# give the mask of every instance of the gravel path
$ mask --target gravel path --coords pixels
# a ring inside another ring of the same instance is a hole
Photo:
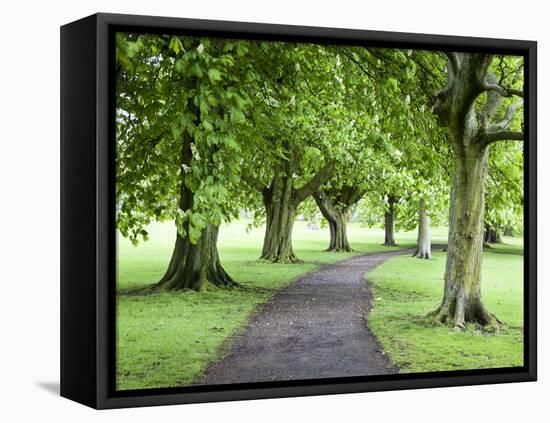
[[[205,384],[222,384],[371,375],[395,373],[396,369],[390,367],[389,363],[368,327],[365,318],[370,307],[370,290],[363,276],[366,272],[390,258],[412,252],[411,249],[359,256],[339,263],[321,266],[319,270],[307,274],[273,296],[251,320],[244,332],[233,340],[225,358],[209,367],[202,381]]]

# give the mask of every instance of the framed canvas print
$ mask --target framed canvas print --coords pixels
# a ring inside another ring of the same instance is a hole
[[[536,381],[536,42],[105,14],[97,14],[61,27],[61,395],[92,407],[106,408],[525,381]]]

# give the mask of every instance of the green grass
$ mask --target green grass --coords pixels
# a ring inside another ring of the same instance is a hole
[[[505,323],[497,334],[487,334],[470,324],[465,332],[454,332],[443,326],[435,326],[424,317],[439,304],[442,296],[445,252],[435,252],[433,260],[429,261],[404,256],[391,259],[367,274],[373,288],[373,307],[369,316],[369,325],[393,363],[399,367],[401,372],[416,372],[513,367],[523,365],[523,246],[520,239],[504,238],[505,243],[484,251],[482,293],[486,307]]]
[[[118,237],[117,286],[117,389],[133,389],[189,385],[196,381],[209,363],[220,358],[223,343],[245,326],[252,313],[278,290],[286,286],[295,278],[318,267],[319,263],[331,263],[364,253],[389,250],[413,245],[416,237],[415,231],[396,234],[396,241],[401,245],[391,248],[381,246],[384,237],[383,230],[362,228],[358,225],[350,225],[349,234],[350,242],[355,251],[351,253],[328,253],[323,251],[328,245],[328,229],[309,230],[304,222],[296,222],[293,234],[294,253],[305,262],[298,264],[270,264],[258,261],[263,237],[263,227],[246,232],[247,222],[241,221],[222,226],[219,238],[220,257],[225,268],[242,286],[233,290],[222,289],[204,292],[159,293],[146,295],[130,295],[125,293],[135,288],[148,285],[158,280],[166,269],[174,243],[175,231],[173,224],[154,224],[149,227],[150,240],[135,247],[122,237]],[[446,229],[434,230],[439,243],[445,239]]]
[[[298,264],[269,264],[258,261],[264,229],[246,230],[246,222],[237,222],[220,228],[219,247],[222,263],[231,276],[241,284],[240,288],[230,290],[222,289],[198,293],[190,291],[177,293],[161,293],[145,295],[130,295],[126,293],[135,288],[153,283],[163,275],[169,260],[175,237],[175,230],[172,224],[155,224],[150,226],[151,240],[136,247],[122,237],[118,238],[117,283],[117,389],[133,389],[190,385],[198,378],[210,362],[220,357],[222,344],[246,325],[251,314],[277,290],[288,285],[296,277],[315,268],[321,263],[336,262],[362,253],[389,250],[413,245],[416,237],[415,232],[397,233],[396,240],[401,246],[393,248],[383,247],[383,231],[350,224],[349,233],[350,242],[355,251],[351,253],[328,253],[323,251],[328,245],[328,229],[315,231],[307,229],[304,222],[296,222],[293,234],[295,254],[305,262]],[[445,241],[446,229],[434,230],[436,242]]]
[[[223,344],[245,327],[250,316],[278,290],[286,286],[299,275],[317,268],[319,264],[340,261],[358,254],[395,249],[382,246],[383,230],[350,225],[348,233],[354,253],[328,253],[323,251],[328,245],[328,230],[309,231],[304,222],[296,222],[293,234],[294,253],[305,262],[298,264],[270,264],[258,261],[264,229],[246,230],[246,221],[221,226],[219,240],[220,257],[225,268],[242,286],[235,289],[222,289],[197,293],[193,291],[131,295],[132,290],[155,282],[163,275],[171,254],[176,232],[172,224],[154,224],[149,227],[151,240],[136,247],[122,237],[118,238],[117,291],[117,390],[183,386],[197,382],[209,363],[221,357]],[[520,365],[522,357],[522,255],[522,245],[511,239],[505,239],[506,244],[484,254],[484,293],[486,305],[508,324],[498,335],[486,336],[469,327],[467,332],[457,334],[444,327],[426,327],[422,317],[437,305],[441,297],[444,253],[436,253],[433,261],[401,257],[389,261],[368,275],[375,283],[375,306],[369,319],[376,334],[394,362],[406,372]],[[396,233],[397,248],[412,247],[416,241],[416,232]],[[445,243],[447,232],[445,228],[434,228],[431,233],[433,243]]]

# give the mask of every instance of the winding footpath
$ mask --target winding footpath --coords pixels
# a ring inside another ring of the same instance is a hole
[[[363,277],[365,273],[388,259],[399,255],[410,254],[412,250],[375,253],[356,257],[335,264],[323,265],[317,270],[304,275],[274,295],[250,321],[243,333],[234,338],[223,359],[206,369],[202,384],[218,384],[241,383],[373,375],[394,373],[398,370],[391,367],[368,327],[366,318],[371,304],[371,296],[368,284]]]

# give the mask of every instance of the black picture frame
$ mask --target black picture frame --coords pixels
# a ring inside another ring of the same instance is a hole
[[[526,41],[310,27],[142,16],[98,13],[61,27],[61,395],[96,409],[299,396],[513,382],[534,381],[537,376],[537,315],[536,311],[537,269],[536,171],[537,43]],[[115,31],[136,31],[153,33],[198,34],[209,36],[310,42],[435,50],[470,51],[522,55],[525,59],[525,149],[524,340],[525,359],[524,367],[332,379],[140,390],[118,392],[114,390],[114,277],[115,273],[114,158],[114,35]]]

